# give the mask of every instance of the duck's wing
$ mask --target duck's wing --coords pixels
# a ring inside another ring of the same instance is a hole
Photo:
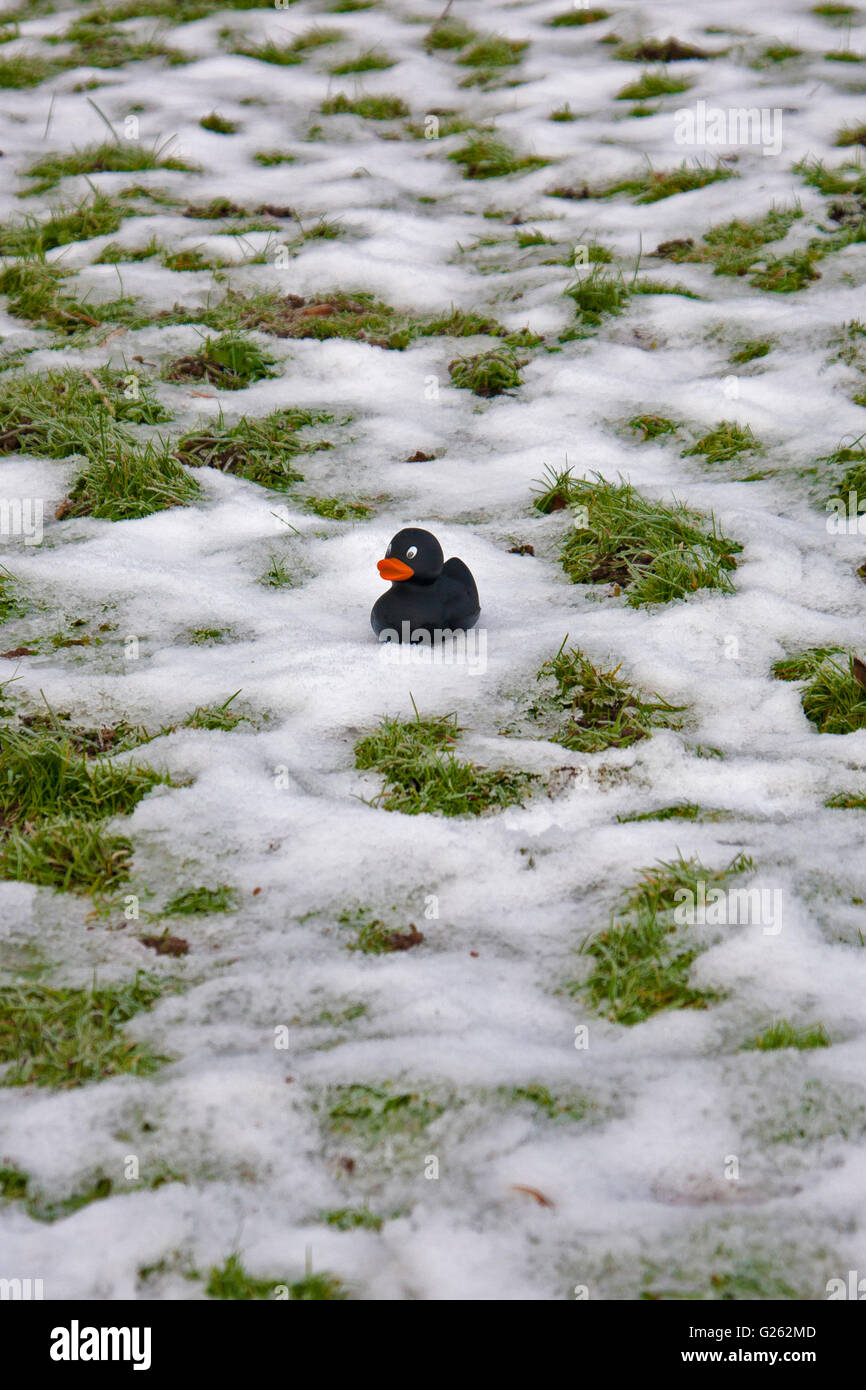
[[[445,562],[442,573],[459,586],[461,590],[466,596],[471,609],[478,610],[480,605],[478,593],[474,578],[467,565],[457,557],[452,557]]]

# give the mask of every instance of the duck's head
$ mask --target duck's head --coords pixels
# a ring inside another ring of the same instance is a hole
[[[402,530],[393,537],[387,548],[385,556],[377,565],[381,578],[394,582],[406,581],[411,579],[421,583],[433,582],[441,573],[444,562],[443,550],[434,535],[423,529],[410,527]]]

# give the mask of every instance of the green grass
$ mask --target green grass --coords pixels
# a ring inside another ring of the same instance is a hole
[[[171,417],[155,396],[149,384],[133,375],[130,391],[130,375],[105,366],[88,372],[78,369],[7,375],[0,384],[0,454],[21,451],[60,460],[74,454],[89,454],[95,447],[94,435],[103,427],[111,429],[126,425],[156,425]]]
[[[133,172],[160,169],[191,173],[200,172],[199,166],[175,157],[163,155],[168,145],[148,147],[138,142],[105,141],[68,152],[43,155],[24,170],[26,178],[37,181],[26,190],[26,194],[41,194],[56,186],[62,178],[108,172]]]
[[[123,1026],[140,1012],[149,1010],[165,988],[160,982],[140,971],[132,982],[85,989],[56,989],[34,984],[13,984],[0,986],[0,1063],[10,1064],[0,1078],[0,1086],[36,1085],[67,1089],[115,1075],[149,1076],[168,1060],[153,1053],[148,1046],[129,1040]]]
[[[162,910],[162,916],[184,916],[228,912],[233,910],[237,907],[236,893],[227,885],[220,885],[214,889],[202,886],[186,890],[174,896]]]
[[[274,358],[245,334],[236,332],[226,332],[215,338],[206,337],[200,352],[175,359],[165,370],[165,379],[172,381],[202,380],[224,390],[241,390],[256,381],[279,375]]]
[[[477,33],[460,19],[449,16],[434,23],[425,37],[424,46],[428,52],[457,50],[465,47],[477,38]]]
[[[716,821],[728,818],[728,812],[706,810],[694,802],[682,802],[641,813],[632,813],[616,816],[619,824],[655,821],[662,822],[672,820],[699,821]]]
[[[357,769],[376,771],[384,778],[384,787],[372,802],[388,810],[412,815],[428,813],[450,816],[475,815],[522,803],[534,778],[531,774],[513,770],[494,770],[457,759],[453,751],[460,733],[455,714],[423,719],[416,712],[416,719],[404,722],[393,718],[382,718],[377,730],[361,738],[355,745],[355,765]]]
[[[809,283],[820,278],[820,272],[815,269],[814,263],[820,253],[818,246],[814,242],[807,250],[795,251],[779,257],[768,257],[765,268],[757,270],[750,278],[749,283],[756,288],[775,293],[793,293],[805,288]]]
[[[276,149],[257,151],[253,156],[253,162],[262,167],[275,167],[295,162],[296,156],[288,152]]]
[[[365,954],[380,955],[408,949],[421,944],[422,935],[414,924],[409,924],[408,930],[374,916],[370,909],[362,907],[355,910],[342,912],[337,919],[341,926],[352,928],[356,933],[355,940],[349,943],[347,949],[360,951]]]
[[[463,52],[457,60],[459,64],[485,70],[503,68],[519,63],[529,45],[527,41],[513,41],[500,36],[491,35],[479,39]]]
[[[712,58],[718,55],[672,37],[665,40],[645,39],[622,43],[617,47],[613,56],[618,60],[632,62],[647,62],[668,63],[674,61],[701,60]]]
[[[94,894],[106,892],[120,885],[129,877],[133,844],[124,836],[107,834],[98,824],[65,816],[40,821],[35,827],[15,825],[0,842],[0,879],[25,882],[55,890]]]
[[[52,717],[3,729],[0,751],[0,879],[27,882],[60,890],[93,893],[107,891],[128,877],[132,846],[127,838],[105,833],[103,823],[111,817],[130,813],[142,797],[169,778],[150,769],[88,756],[81,743],[63,730],[60,720]]]
[[[118,764],[106,759],[88,760],[59,726],[57,731],[23,725],[18,728],[4,727],[0,744],[0,817],[4,826],[17,825],[26,826],[51,817],[66,815],[89,820],[100,820],[131,812],[140,800],[157,785],[166,783],[167,778],[151,769],[137,767],[129,763]]]
[[[338,76],[369,71],[381,71],[389,69],[395,65],[396,61],[387,54],[375,49],[369,49],[330,67],[329,71],[333,76]]]
[[[412,323],[388,305],[366,293],[347,294],[342,292],[325,294],[305,300],[298,296],[287,296],[271,291],[245,296],[231,290],[223,301],[202,316],[211,328],[232,330],[255,329],[282,338],[345,339],[400,351],[413,339]]]
[[[353,114],[365,119],[380,120],[391,120],[409,115],[409,107],[402,98],[383,95],[359,95],[353,98],[341,93],[324,101],[321,107],[322,114]]]
[[[320,1218],[324,1223],[341,1231],[346,1231],[358,1229],[381,1230],[384,1219],[371,1211],[367,1206],[362,1207],[345,1207],[322,1212]]]
[[[643,72],[639,79],[625,85],[617,94],[616,100],[628,100],[643,101],[671,94],[678,94],[689,90],[693,83],[688,79],[671,77],[664,71],[648,71]]]
[[[744,365],[751,361],[766,357],[773,348],[773,341],[761,339],[759,340],[748,340],[738,343],[728,358],[732,365]]]
[[[416,326],[417,333],[422,336],[467,337],[479,335],[507,336],[507,331],[498,321],[483,313],[456,309],[452,307],[448,313],[437,315],[429,319],[419,321]]]
[[[233,54],[277,66],[293,66],[303,62],[303,56],[292,44],[282,45],[272,40],[256,43],[245,41],[240,34],[232,34],[230,50]]]
[[[386,1081],[377,1086],[365,1084],[336,1085],[330,1088],[325,1100],[329,1127],[333,1134],[353,1140],[365,1146],[381,1143],[390,1137],[405,1139],[420,1138],[429,1124],[443,1112],[444,1106],[422,1092],[397,1090],[391,1082]]]
[[[215,110],[200,119],[199,124],[202,128],[210,132],[225,135],[233,135],[240,129],[239,124],[224,117]]]
[[[806,1050],[827,1047],[832,1044],[822,1023],[798,1029],[787,1020],[780,1020],[773,1023],[771,1027],[743,1045],[743,1050],[766,1050],[793,1049]]]
[[[855,809],[862,810],[866,809],[866,793],[837,793],[826,799],[824,803],[825,807],[832,809]]]
[[[630,483],[609,483],[598,475],[594,481],[576,481],[570,469],[558,474],[548,471],[533,506],[544,514],[566,508],[578,508],[575,524],[561,545],[560,560],[566,573],[573,583],[612,583],[627,591],[627,602],[633,607],[685,598],[703,587],[733,593],[732,573],[741,546],[720,533],[713,517],[707,520],[676,501],[670,505],[645,499]]]
[[[650,736],[655,728],[679,728],[684,707],[674,706],[658,695],[646,698],[619,676],[620,666],[606,671],[597,667],[579,650],[573,647],[565,651],[565,640],[556,655],[541,666],[537,679],[545,682],[547,688],[540,702],[532,708],[535,716],[551,711],[559,719],[563,713],[567,717],[550,736],[551,740],[573,751],[595,753],[611,748],[624,748]]]
[[[246,717],[232,710],[231,705],[241,690],[237,690],[221,704],[213,704],[206,706],[197,706],[184,722],[185,727],[207,730],[232,731],[240,722],[247,722]]]
[[[205,1291],[208,1298],[235,1301],[272,1299],[283,1295],[279,1292],[286,1288],[289,1301],[342,1301],[348,1298],[348,1293],[338,1279],[326,1273],[313,1274],[309,1271],[303,1279],[292,1282],[280,1279],[265,1280],[254,1278],[243,1267],[239,1257],[232,1253],[221,1267],[214,1266],[210,1271]]]
[[[538,1083],[531,1083],[523,1086],[498,1088],[498,1095],[510,1106],[531,1106],[534,1111],[553,1121],[580,1122],[591,1116],[596,1107],[588,1097],[581,1095],[565,1097],[552,1095],[548,1088]]]
[[[850,160],[833,168],[827,168],[822,160],[811,158],[804,158],[793,165],[793,172],[799,174],[807,185],[814,188],[824,196],[834,196],[852,193],[866,193],[866,169],[857,161]]]
[[[58,514],[59,519],[87,516],[113,521],[140,518],[171,507],[191,505],[201,499],[201,491],[197,482],[187,474],[177,461],[168,442],[157,438],[140,445],[116,429],[110,430],[103,427],[94,437],[87,461],[77,475]]]
[[[678,194],[693,191],[719,181],[723,181],[736,177],[733,171],[720,166],[706,167],[699,164],[691,165],[684,162],[678,168],[665,171],[647,169],[637,176],[607,185],[596,191],[592,196],[611,197],[626,193],[638,204],[650,204]]]
[[[846,23],[853,20],[859,12],[856,6],[842,3],[820,3],[811,7],[811,13],[832,23]]]
[[[848,445],[841,445],[829,455],[821,458],[817,462],[826,465],[835,491],[847,499],[849,492],[854,492],[859,500],[866,497],[866,447],[863,442],[864,436],[862,435]]]
[[[803,56],[803,50],[792,45],[784,43],[775,43],[767,46],[756,56],[751,65],[759,69],[765,68],[771,65],[787,62]]]
[[[126,247],[118,242],[111,242],[107,244],[99,255],[94,259],[93,264],[108,264],[137,263],[154,257],[160,254],[162,248],[153,235],[148,242],[139,247]]]
[[[333,27],[314,25],[293,39],[293,48],[302,55],[315,51],[320,48],[339,41],[345,36],[344,31]]]
[[[808,680],[827,658],[841,653],[844,649],[836,647],[818,647],[809,649],[792,657],[783,658],[773,663],[772,672],[774,678],[785,681],[797,681]]]
[[[14,578],[4,567],[0,566],[0,624],[7,622],[10,618],[21,615],[25,608],[17,583]],[[3,702],[3,685],[0,683],[0,716],[6,712]]]
[[[654,253],[675,262],[701,262],[713,264],[715,274],[744,276],[762,255],[764,246],[785,236],[795,220],[802,218],[802,210],[797,204],[790,208],[771,208],[765,215],[751,220],[735,219],[709,229],[697,245],[691,238],[674,240],[660,245]]]
[[[270,555],[268,568],[260,578],[258,582],[265,587],[277,589],[294,587],[295,579],[285,562],[275,555]]]
[[[449,154],[448,158],[462,166],[464,177],[471,179],[484,179],[505,176],[546,166],[550,161],[538,157],[517,155],[505,142],[487,134],[479,134],[472,137],[462,146]]]
[[[325,519],[341,521],[352,520],[363,520],[371,515],[371,508],[368,504],[335,497],[307,497],[304,502],[305,509]]]
[[[326,412],[284,408],[259,419],[243,416],[231,427],[225,425],[222,415],[198,430],[182,435],[173,452],[182,464],[194,467],[211,467],[243,477],[262,486],[275,490],[288,490],[303,478],[292,465],[292,460],[303,453],[331,448],[330,442],[305,440],[301,431],[332,422],[333,417]]]
[[[741,854],[721,871],[709,870],[696,859],[662,862],[643,871],[635,887],[624,898],[607,928],[588,936],[579,951],[592,960],[592,972],[586,980],[569,982],[565,987],[572,996],[585,997],[590,1008],[616,1023],[632,1027],[667,1009],[705,1008],[723,997],[716,991],[696,989],[690,982],[691,969],[700,949],[689,937],[690,928],[677,925],[673,910],[684,900],[676,894],[683,889],[697,896],[699,880],[709,888],[724,888],[732,877],[754,868],[751,861]]]
[[[4,1172],[8,1173],[9,1200],[21,1200],[28,1216],[33,1220],[48,1223],[64,1219],[94,1203],[122,1193],[145,1190],[155,1190],[167,1182],[184,1180],[181,1176],[169,1170],[162,1170],[150,1175],[146,1180],[137,1182],[117,1181],[103,1173],[91,1181],[84,1187],[64,1197],[49,1199],[37,1192],[28,1190],[31,1179],[15,1170],[0,1170],[0,1197],[4,1196]]]
[[[599,22],[610,17],[610,13],[603,8],[586,6],[579,8],[575,7],[551,18],[547,23],[552,27],[563,27],[582,26]]]
[[[20,54],[13,57],[0,59],[0,90],[19,90],[37,86],[60,70],[56,62],[50,62],[38,55]]]
[[[760,451],[763,447],[753,434],[750,426],[742,427],[734,422],[722,421],[713,429],[699,439],[692,446],[682,450],[682,457],[702,455],[709,465],[739,460],[743,453]]]
[[[473,356],[458,358],[449,363],[449,371],[452,383],[455,387],[472,391],[475,395],[487,398],[511,392],[523,384],[518,370],[522,364],[509,349],[501,348]]]
[[[37,257],[54,248],[117,232],[124,217],[131,215],[129,207],[117,200],[97,191],[76,204],[64,205],[53,210],[48,218],[41,222],[29,216],[23,223],[6,224],[0,228],[0,254],[7,256]]]
[[[150,38],[140,38],[112,26],[113,16],[106,11],[97,9],[79,17],[60,34],[46,36],[46,42],[72,44],[71,50],[57,61],[63,68],[92,67],[107,69],[118,67],[128,62],[164,58],[171,64],[185,63],[191,61],[185,54],[168,48]]]
[[[620,270],[610,271],[595,265],[588,275],[581,275],[564,293],[573,300],[581,330],[590,330],[600,325],[604,317],[619,315],[627,304],[631,287],[627,285]]]
[[[801,678],[807,682],[800,695],[805,715],[820,733],[842,735],[866,728],[866,687],[855,677],[855,661],[859,660],[853,653],[849,653],[846,661],[829,654],[809,667]]]
[[[209,259],[196,249],[187,249],[175,253],[163,252],[160,258],[160,262],[165,268],[180,272],[198,271],[219,268],[223,263]]]
[[[668,418],[660,415],[645,414],[632,417],[628,422],[631,429],[637,433],[640,433],[644,442],[648,440],[676,433],[678,427],[676,423]]]

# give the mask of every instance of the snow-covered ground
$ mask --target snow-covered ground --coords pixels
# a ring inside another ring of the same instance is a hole
[[[823,1299],[828,1278],[866,1267],[866,1136],[862,812],[823,809],[830,793],[864,789],[866,733],[820,736],[804,717],[796,686],[772,679],[772,662],[802,647],[864,643],[863,539],[830,535],[803,471],[864,427],[846,366],[831,362],[831,337],[863,312],[863,245],[824,258],[819,280],[791,295],[770,294],[705,266],[646,259],[658,243],[801,201],[786,247],[806,245],[826,204],[791,168],[809,154],[836,165],[835,132],[866,117],[864,67],[822,60],[836,46],[866,52],[866,24],[834,29],[799,3],[611,3],[612,19],[584,27],[549,27],[568,1],[457,0],[451,10],[474,28],[530,42],[521,63],[490,89],[459,86],[469,70],[423,44],[439,0],[391,0],[347,14],[304,0],[287,8],[224,12],[178,27],[139,18],[127,26],[196,55],[196,62],[67,73],[34,88],[0,92],[0,221],[88,193],[83,178],[21,203],[21,170],[42,153],[99,141],[134,112],[146,143],[168,138],[202,173],[93,174],[95,187],[160,186],[185,201],[291,204],[305,224],[338,217],[348,234],[228,272],[230,285],[307,296],[366,290],[404,312],[476,310],[544,335],[513,395],[485,400],[450,384],[448,361],[486,341],[420,338],[401,353],[357,342],[271,339],[281,374],[235,393],[157,379],[166,362],[197,347],[200,327],[150,325],[70,350],[0,308],[2,352],[30,346],[26,370],[142,360],[177,434],[199,420],[305,405],[333,412],[335,447],[298,463],[316,493],[374,499],[370,520],[328,522],[240,478],[198,469],[205,501],[133,521],[49,520],[41,546],[6,542],[4,562],[41,606],[14,628],[14,645],[81,619],[114,624],[101,645],[4,663],[23,696],[71,711],[79,723],[168,725],[235,692],[250,721],[229,732],[179,729],[132,755],[184,783],[145,798],[127,822],[143,914],[194,884],[231,884],[238,910],[174,923],[192,948],[184,959],[156,958],[121,915],[89,919],[90,900],[15,883],[0,884],[0,963],[13,973],[34,947],[58,984],[123,980],[143,968],[184,981],[128,1027],[174,1061],[150,1078],[118,1077],[70,1090],[0,1088],[0,1157],[51,1199],[79,1192],[105,1173],[121,1188],[127,1154],[183,1179],[89,1203],[68,1218],[43,1224],[13,1201],[0,1208],[0,1274],[41,1277],[51,1298],[201,1298],[204,1285],[183,1275],[221,1265],[234,1250],[253,1277],[299,1279],[307,1254],[363,1299],[496,1299],[631,1298],[680,1288],[711,1299],[728,1279],[754,1280],[754,1296]],[[575,952],[647,866],[681,852],[717,869],[744,851],[758,864],[753,884],[782,892],[782,930],[729,926],[695,962],[693,980],[727,995],[708,1010],[665,1011],[632,1029],[601,1019],[561,989],[583,967]],[[704,590],[685,602],[635,610],[605,588],[570,585],[556,558],[567,520],[531,511],[533,480],[567,464],[709,512],[745,547],[732,596]],[[470,820],[400,815],[369,804],[381,781],[354,769],[353,743],[384,714],[411,715],[413,698],[422,714],[458,713],[465,756],[542,773],[573,767],[519,808]],[[368,628],[384,546],[407,523],[426,526],[473,568],[481,594],[486,668],[387,662]],[[534,699],[536,671],[565,639],[688,711],[684,729],[590,758],[537,738],[503,736]],[[55,252],[96,302],[123,291],[155,310],[221,298],[212,271],[174,273],[155,262],[93,266],[108,240],[214,251],[231,241],[171,211]],[[557,344],[574,319],[572,269],[516,244],[511,214],[566,245],[598,240],[624,263],[699,294],[637,296],[594,337]],[[417,122],[437,107],[492,126],[518,151],[557,162],[505,178],[468,180],[447,156],[464,137],[410,138],[404,124],[318,114],[323,99],[342,91],[402,96]],[[358,1150],[324,1124],[329,1086],[387,1083],[443,1106],[427,1128]],[[624,425],[636,413],[662,413],[699,431],[733,418],[765,442],[765,479],[746,483],[681,453],[682,440],[641,443]],[[728,54],[668,67],[695,85],[639,120],[615,94],[648,65],[616,61],[603,34],[676,38]],[[731,154],[737,178],[653,203],[549,198],[550,187],[607,180]],[[674,112],[698,102],[782,110],[782,150],[677,145]],[[287,69],[223,51],[223,26],[282,43],[314,24],[338,26],[346,37]],[[3,495],[42,497],[51,519],[76,466],[12,454],[1,461]],[[380,957],[350,950],[340,915],[363,909],[425,935],[421,947]],[[778,1018],[824,1025],[834,1044],[821,1050],[739,1051],[744,1041]],[[552,1120],[501,1090],[534,1085],[593,1099],[588,1118]],[[616,817],[686,800],[733,813],[726,821],[620,823]],[[0,56],[32,48],[75,17],[71,7],[27,21]],[[327,66],[367,47],[392,55],[391,69],[334,78]],[[383,1227],[339,1231],[321,1213],[367,1203]],[[764,336],[777,342],[769,357],[731,368],[731,345]],[[805,57],[756,69],[748,59],[773,41],[805,49]],[[270,589],[257,582],[274,554],[298,577],[294,588]],[[199,128],[212,109],[241,126],[231,137]],[[254,152],[285,148],[295,163],[259,168]],[[224,642],[191,643],[198,629],[228,630]],[[548,119],[567,102],[575,121]]]

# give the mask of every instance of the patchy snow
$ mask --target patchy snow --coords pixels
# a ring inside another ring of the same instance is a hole
[[[21,694],[71,711],[80,722],[170,724],[233,693],[253,721],[227,733],[180,729],[133,755],[186,784],[150,795],[124,824],[136,847],[132,890],[152,912],[189,885],[231,883],[241,903],[231,914],[173,919],[192,947],[184,960],[157,959],[127,926],[87,920],[88,903],[11,882],[0,885],[0,961],[13,969],[29,944],[66,984],[127,979],[141,967],[185,982],[128,1028],[176,1060],[150,1079],[116,1078],[71,1091],[0,1089],[0,1165],[21,1167],[51,1199],[78,1192],[137,1154],[143,1176],[165,1168],[184,1180],[96,1202],[51,1225],[34,1221],[13,1201],[0,1210],[1,1273],[43,1278],[49,1298],[202,1297],[184,1269],[208,1270],[236,1250],[257,1278],[300,1278],[306,1251],[365,1299],[563,1299],[584,1284],[592,1297],[635,1298],[643,1287],[670,1288],[674,1269],[711,1297],[710,1274],[760,1259],[808,1299],[822,1299],[827,1278],[866,1267],[862,1187],[866,1154],[862,813],[824,810],[830,792],[864,789],[866,733],[820,737],[804,717],[796,688],[770,678],[774,659],[813,644],[863,648],[862,540],[829,536],[802,470],[864,427],[846,369],[830,362],[829,336],[863,313],[863,245],[823,260],[820,280],[794,295],[771,295],[705,267],[646,259],[659,242],[800,200],[806,218],[821,218],[824,202],[790,168],[808,154],[836,163],[835,131],[866,116],[866,80],[859,65],[821,61],[843,42],[866,53],[866,24],[834,30],[796,3],[624,3],[602,25],[549,28],[567,4],[458,0],[453,11],[477,28],[531,41],[513,87],[460,88],[468,69],[422,47],[440,0],[386,0],[368,10],[332,16],[319,4],[223,13],[159,33],[198,61],[85,70],[0,99],[0,218],[57,203],[59,190],[21,204],[21,170],[41,153],[100,141],[107,132],[91,100],[118,126],[137,109],[144,143],[166,139],[203,172],[90,175],[107,192],[138,183],[193,202],[290,203],[305,225],[337,216],[349,235],[305,246],[282,270],[270,260],[229,271],[232,286],[300,294],[365,290],[412,314],[471,308],[554,337],[573,322],[568,266],[544,266],[512,240],[511,213],[567,245],[592,237],[647,273],[703,296],[641,296],[590,339],[529,351],[519,392],[486,402],[450,385],[448,361],[484,342],[421,338],[402,353],[347,341],[268,340],[282,373],[235,394],[159,383],[177,433],[223,408],[228,420],[296,405],[332,410],[336,448],[299,460],[316,493],[377,499],[366,523],[329,523],[244,480],[199,470],[203,502],[134,521],[52,520],[39,547],[6,542],[4,560],[41,607],[15,626],[15,644],[80,618],[113,624],[102,645],[7,663]],[[694,981],[729,993],[709,1010],[662,1013],[632,1030],[600,1019],[560,990],[585,965],[574,952],[646,866],[682,852],[718,869],[742,850],[758,863],[754,885],[782,892],[782,930],[729,926],[696,961]],[[732,596],[710,593],[648,611],[569,583],[555,556],[566,522],[530,511],[532,481],[565,463],[710,512],[745,547]],[[559,793],[472,822],[392,814],[368,804],[380,781],[354,770],[353,742],[383,714],[411,715],[413,697],[423,715],[457,711],[466,757],[543,772],[575,768]],[[487,669],[387,661],[368,628],[384,546],[406,524],[426,525],[473,569],[481,595]],[[541,740],[501,736],[533,699],[536,671],[565,638],[689,711],[684,730],[587,758]],[[649,204],[547,198],[552,185],[595,183],[714,154],[674,144],[674,110],[696,102],[784,109],[782,155],[735,149],[737,179]],[[226,287],[212,272],[174,273],[153,262],[93,267],[106,242],[194,249],[234,262],[267,246],[158,209],[107,237],[52,251],[97,303],[125,292],[154,310],[218,300]],[[467,180],[447,156],[462,140],[383,139],[403,124],[318,115],[323,98],[341,91],[403,96],[416,121],[438,106],[493,124],[517,148],[558,162],[509,179]],[[445,1108],[424,1133],[361,1153],[321,1128],[326,1086],[385,1082],[431,1093]],[[198,345],[200,326],[151,326],[69,350],[3,312],[3,352],[39,344],[26,369],[166,362]],[[750,425],[767,447],[765,480],[739,483],[665,442],[636,444],[622,422],[646,410],[707,429],[724,418]],[[730,49],[726,58],[668,65],[695,85],[641,120],[613,98],[645,65],[619,62],[597,40],[608,31]],[[286,69],[221,52],[219,28],[283,42],[315,23],[339,26],[347,38]],[[350,951],[338,914],[363,907],[426,936],[420,949],[378,957]],[[42,496],[52,518],[75,467],[17,455],[2,459],[4,496]],[[553,1121],[506,1103],[496,1088],[534,1084],[596,1101],[593,1121]],[[743,1041],[779,1018],[824,1024],[835,1045],[817,1052],[738,1052]],[[730,811],[719,823],[617,821],[676,800]],[[398,60],[390,70],[333,78],[328,64],[373,46]],[[336,1231],[320,1213],[365,1202],[386,1220],[381,1230]],[[23,23],[3,59],[64,28],[73,10]],[[756,71],[746,59],[772,40],[807,49],[805,58]],[[761,335],[779,342],[769,358],[731,369],[731,345]],[[257,581],[274,554],[299,578],[295,588],[270,591]],[[235,137],[207,133],[197,122],[213,108],[242,127]],[[278,147],[295,163],[261,169],[252,154]],[[191,645],[191,631],[229,628],[224,643]],[[366,1012],[343,1025],[314,1021],[358,1003]],[[85,179],[67,179],[63,198],[85,196]],[[289,1052],[273,1047],[278,1025],[290,1027]],[[816,233],[795,223],[784,249]],[[126,636],[139,637],[139,660],[124,658]],[[589,1049],[575,1049],[578,1024],[588,1024]],[[577,120],[548,120],[567,101]]]

